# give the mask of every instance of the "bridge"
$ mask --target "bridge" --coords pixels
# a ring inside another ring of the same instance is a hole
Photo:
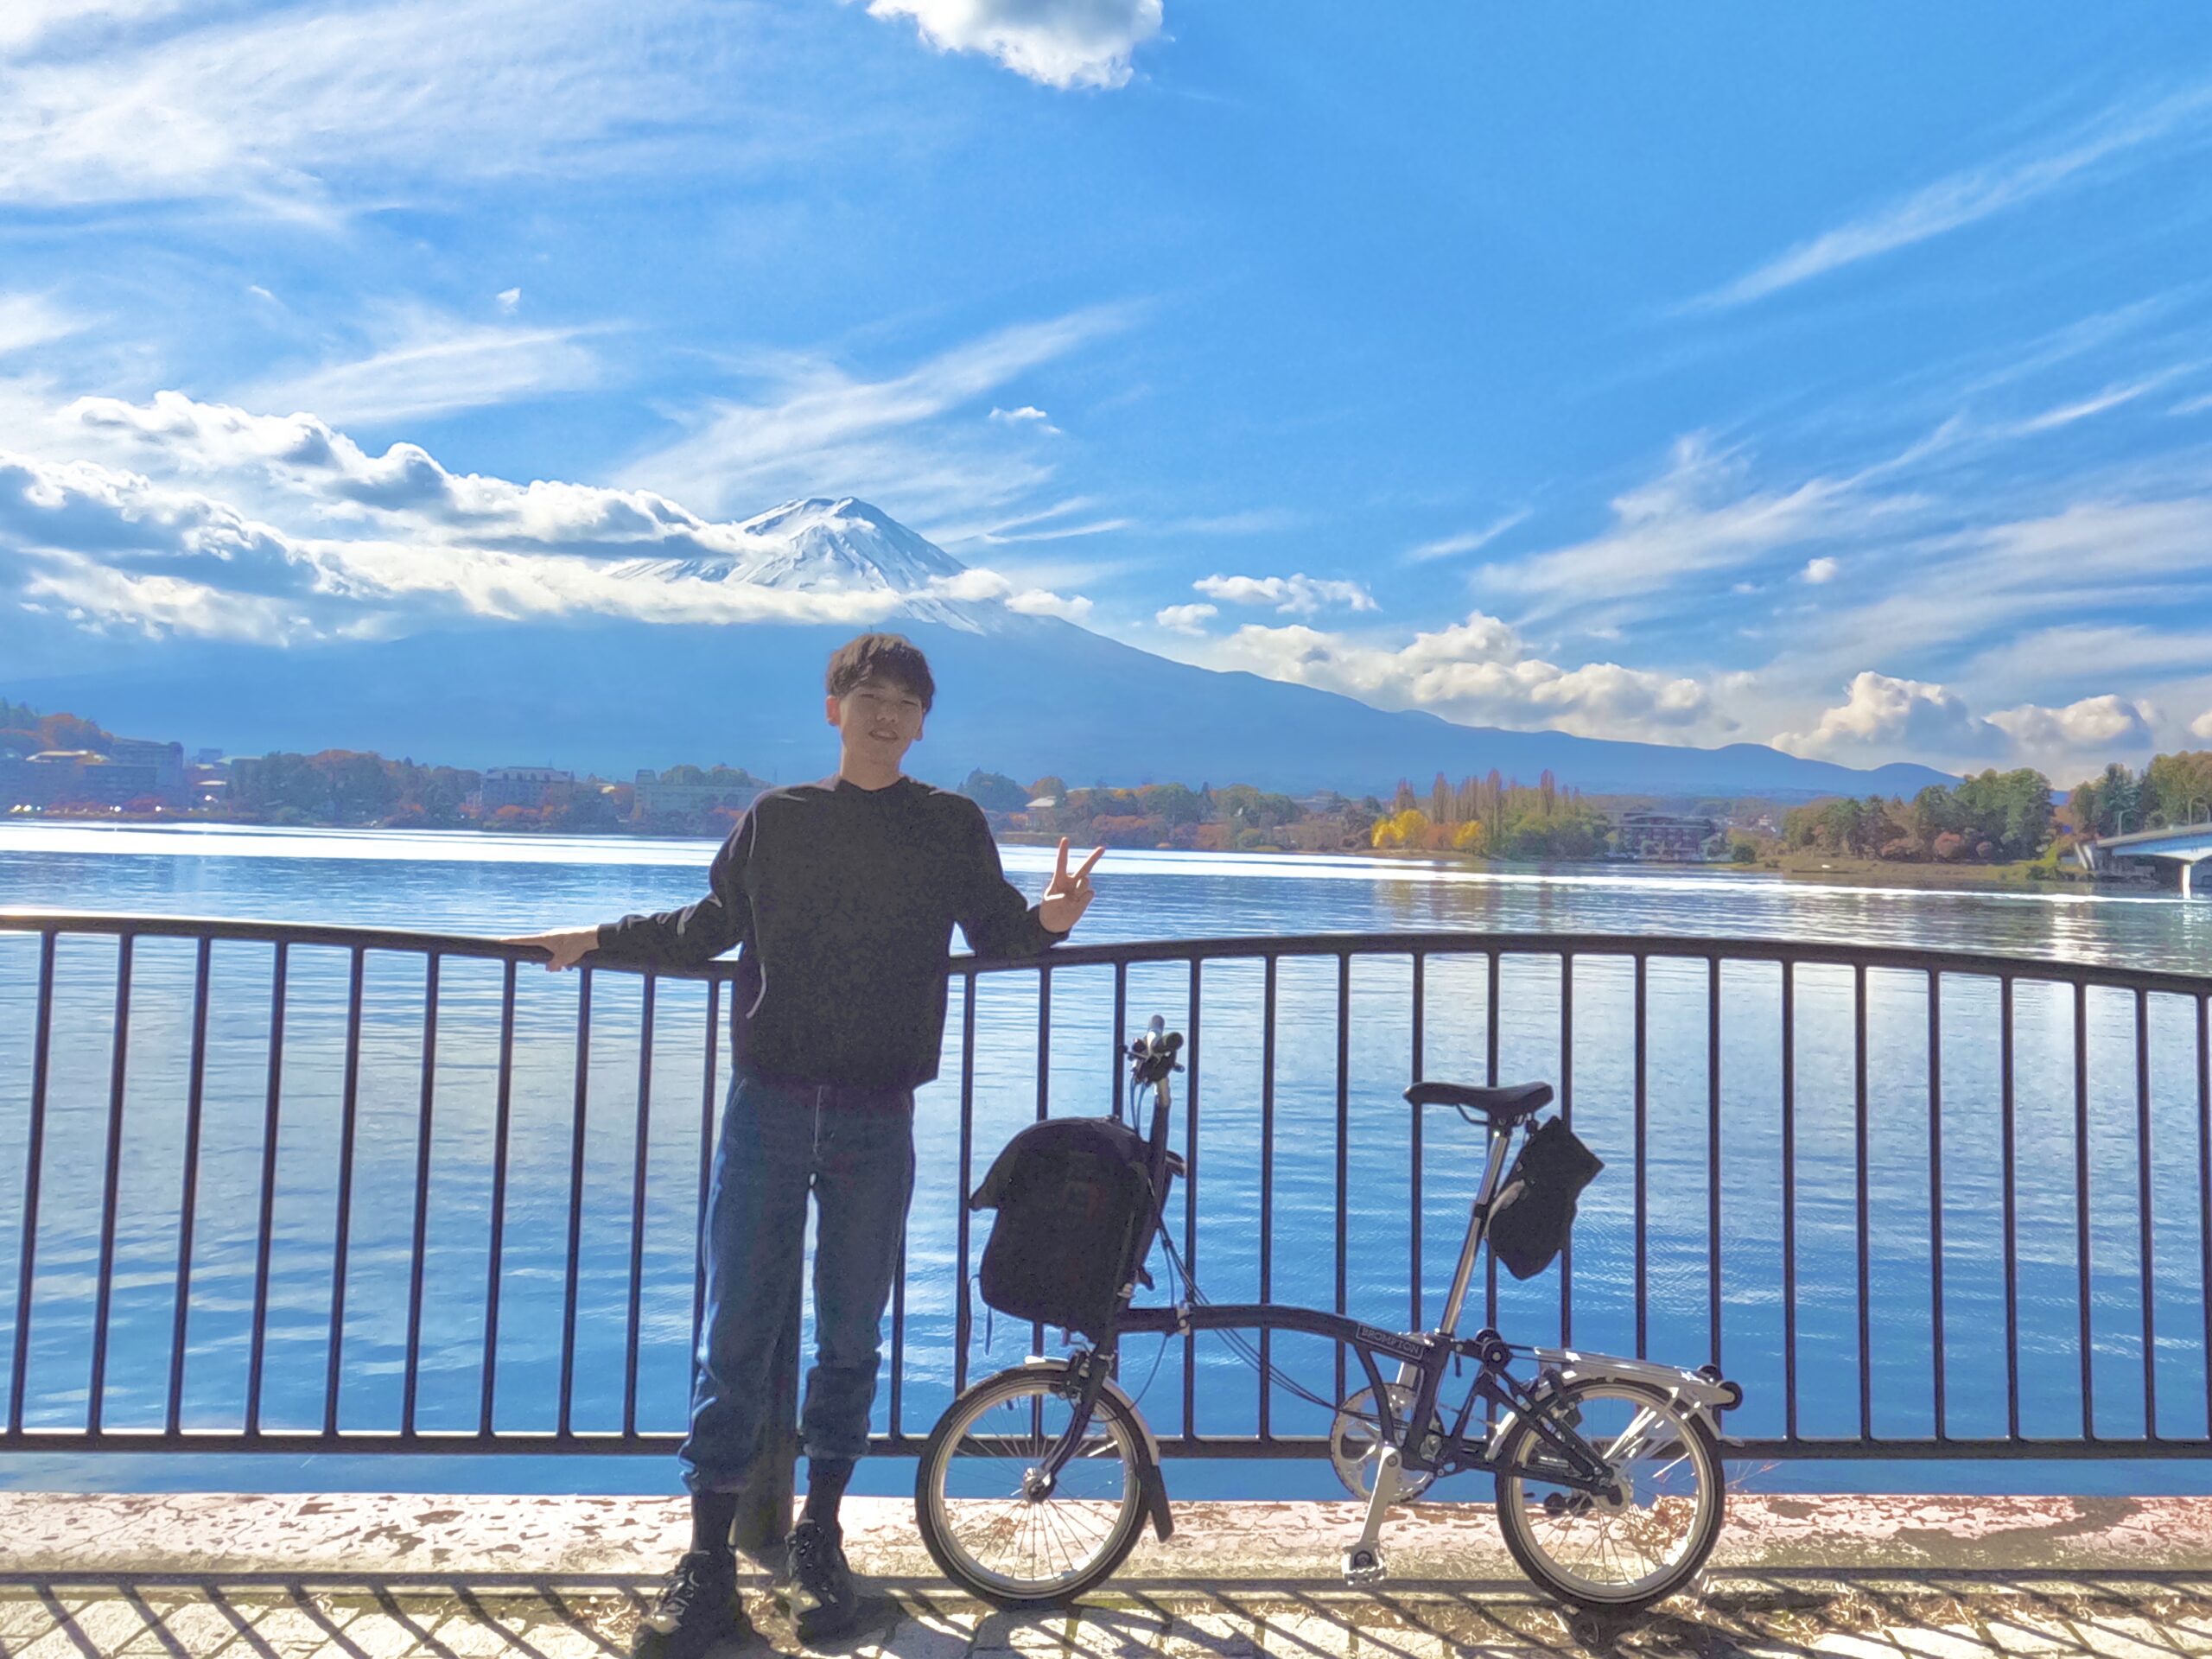
[[[2194,866],[2212,855],[2212,819],[2177,827],[2162,827],[2100,838],[2077,846],[2076,857],[2091,874],[2103,873],[2120,860],[2150,857],[2175,861],[2180,865],[2182,896],[2192,896]]]

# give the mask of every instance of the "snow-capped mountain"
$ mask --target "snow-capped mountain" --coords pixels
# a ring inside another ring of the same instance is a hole
[[[730,554],[632,561],[615,568],[613,575],[636,581],[740,582],[785,590],[817,593],[859,591],[901,594],[901,613],[961,628],[986,632],[1007,625],[1018,615],[1001,605],[945,591],[969,572],[958,560],[870,504],[849,497],[811,498],[785,503],[740,523],[732,535],[742,545]]]

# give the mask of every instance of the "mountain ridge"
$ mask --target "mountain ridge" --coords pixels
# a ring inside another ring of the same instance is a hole
[[[737,527],[749,545],[712,556],[631,562],[618,570],[637,582],[745,582],[794,591],[899,595],[891,627],[907,633],[930,655],[940,696],[913,759],[917,776],[952,782],[976,766],[1027,779],[1050,774],[1075,782],[1237,782],[1293,792],[1388,793],[1399,778],[1499,772],[1532,782],[1545,770],[1585,791],[1681,795],[1909,794],[1952,775],[1907,763],[1861,771],[1744,742],[1706,749],[1462,725],[1424,710],[1386,711],[1332,691],[1158,657],[1058,617],[1011,610],[955,557],[867,503],[849,496],[807,498],[770,509]],[[283,647],[204,639],[115,645],[99,672],[46,677],[9,690],[40,707],[95,703],[110,725],[244,752],[352,747],[474,766],[537,760],[620,777],[641,766],[725,759],[786,780],[833,771],[836,750],[822,710],[822,674],[830,651],[857,630],[849,624],[651,622],[597,614],[520,622],[477,619],[390,639]]]

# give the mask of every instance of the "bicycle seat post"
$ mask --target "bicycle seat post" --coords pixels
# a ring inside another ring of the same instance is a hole
[[[1488,1212],[1504,1177],[1507,1154],[1516,1126],[1491,1127],[1484,1175],[1478,1192],[1471,1205],[1468,1226],[1447,1300],[1437,1331],[1447,1337],[1453,1336],[1485,1232]]]

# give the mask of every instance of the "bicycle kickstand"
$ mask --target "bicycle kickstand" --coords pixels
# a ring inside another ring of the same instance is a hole
[[[1363,1532],[1357,1541],[1344,1553],[1343,1572],[1347,1585],[1357,1586],[1379,1583],[1387,1577],[1387,1567],[1379,1535],[1387,1510],[1396,1499],[1400,1488],[1401,1453],[1396,1447],[1385,1446],[1381,1452]]]

